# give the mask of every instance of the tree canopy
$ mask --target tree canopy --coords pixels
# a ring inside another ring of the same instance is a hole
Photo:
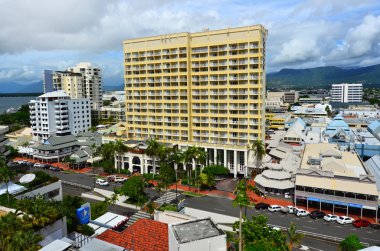
[[[364,248],[364,246],[360,241],[360,240],[357,235],[353,234],[349,234],[340,244],[339,247],[340,247],[342,251],[356,251]]]
[[[145,185],[145,181],[143,177],[139,175],[137,176],[133,176],[128,179],[120,189],[120,193],[129,197],[129,199],[135,202],[139,205],[141,205],[146,199],[146,195],[144,191]]]

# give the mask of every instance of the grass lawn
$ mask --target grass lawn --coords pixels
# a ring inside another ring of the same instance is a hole
[[[182,193],[184,194],[184,195],[196,197],[201,197],[206,196],[202,194],[198,194],[193,192],[186,191]]]

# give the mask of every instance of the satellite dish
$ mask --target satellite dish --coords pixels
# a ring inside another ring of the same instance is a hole
[[[36,175],[34,174],[27,174],[23,176],[22,176],[19,181],[21,184],[25,184],[29,183],[35,179],[36,177]]]

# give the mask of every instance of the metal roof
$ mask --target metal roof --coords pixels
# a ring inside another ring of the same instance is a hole
[[[376,182],[378,192],[379,190],[380,192],[380,155],[376,155],[371,158],[367,160],[364,164],[366,168],[374,177]]]

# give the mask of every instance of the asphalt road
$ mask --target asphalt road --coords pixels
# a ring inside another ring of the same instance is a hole
[[[288,227],[292,221],[296,223],[298,229],[309,232],[325,235],[341,238],[345,238],[349,234],[354,234],[358,235],[362,242],[368,243],[371,245],[380,244],[380,230],[375,230],[369,227],[360,229],[354,227],[350,224],[346,225],[341,225],[335,222],[328,223],[322,219],[314,220],[307,216],[307,217],[300,218],[291,214],[285,215],[279,212],[272,213],[267,210],[259,211],[253,208],[247,208],[247,217],[261,213],[269,218],[269,224],[285,227]],[[239,209],[232,207],[232,201],[228,199],[223,198],[204,196],[206,197],[186,197],[186,206],[193,208],[212,212],[232,216],[239,217]]]

